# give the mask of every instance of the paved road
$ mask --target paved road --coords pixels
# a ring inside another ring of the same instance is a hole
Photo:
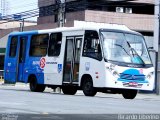
[[[80,92],[73,96],[71,95],[66,95],[55,93],[50,89],[46,89],[44,93],[40,93],[30,92],[28,88],[28,86],[1,86],[0,84],[0,113],[3,114],[9,113],[18,114],[27,114],[37,114],[46,115],[57,114],[54,119],[59,119],[64,120],[62,119],[67,117],[66,116],[60,115],[58,114],[78,114],[78,116],[85,114],[132,114],[137,113],[141,114],[145,113],[152,114],[160,114],[160,97],[158,97],[154,95],[138,95],[136,99],[132,100],[128,100],[124,99],[121,95],[104,94],[100,93],[98,94],[94,97],[87,97],[85,96]],[[92,119],[95,115],[93,116],[91,115],[87,117],[89,117]],[[107,119],[102,115],[100,116],[104,119]],[[71,117],[76,119],[77,116],[73,116]],[[48,116],[48,118],[50,117],[52,116]],[[68,115],[68,119],[70,119],[69,117]],[[52,118],[54,118],[53,115]]]
[[[28,86],[21,87],[17,86],[18,87],[10,86],[0,86],[0,113],[5,113],[9,112],[10,113],[25,113],[46,114],[50,113],[63,114],[67,114],[71,113],[78,114],[84,113],[89,114],[93,114],[120,113],[160,113],[160,100],[158,96],[157,99],[152,99],[152,97],[145,97],[137,96],[137,98],[133,100],[127,100],[120,96],[122,95],[98,94],[97,96],[93,97],[88,97],[84,96],[81,92],[78,92],[76,96],[53,93],[51,89],[49,89],[45,90],[45,93],[41,93],[31,92],[29,91]]]

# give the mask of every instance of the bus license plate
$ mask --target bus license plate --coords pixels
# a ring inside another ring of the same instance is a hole
[[[129,86],[132,87],[137,87],[138,85],[138,83],[136,82],[129,82]]]

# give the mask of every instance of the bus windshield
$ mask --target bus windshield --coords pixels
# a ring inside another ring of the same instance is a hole
[[[106,60],[113,61],[128,63],[139,64],[145,65],[147,64],[151,64],[151,60],[145,44],[144,42],[144,38],[140,35],[133,34],[129,33],[115,32],[103,32],[102,30],[101,35],[102,33],[103,42],[104,56]]]

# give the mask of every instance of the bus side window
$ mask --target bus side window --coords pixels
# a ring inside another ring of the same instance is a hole
[[[98,33],[95,31],[86,31],[85,34],[84,43],[83,52],[83,56],[94,58],[100,60],[102,59],[102,55],[101,50],[99,36],[98,38]]]
[[[37,35],[33,35],[31,38],[30,51],[30,56],[37,57],[41,57],[46,55],[47,53],[48,43],[49,35],[47,34],[41,34]]]
[[[11,57],[15,57],[16,56],[17,46],[18,42],[18,38],[19,37],[15,36],[11,38],[10,48],[9,53],[10,58]]]
[[[59,56],[60,54],[61,49],[62,37],[62,33],[52,33],[50,36],[49,47],[48,52],[48,56]]]

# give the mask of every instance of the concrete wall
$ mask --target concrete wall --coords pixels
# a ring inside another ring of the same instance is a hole
[[[74,12],[66,13],[66,21],[72,21],[76,20],[83,21],[85,20],[85,11],[77,11],[79,12]]]
[[[0,29],[7,29],[11,28],[20,27],[20,23],[23,23],[19,21],[14,21],[10,22],[2,21],[1,19],[0,24]],[[37,22],[33,22],[25,21],[24,24],[26,26],[30,26],[37,25]]]
[[[110,23],[123,24],[127,26],[131,29],[138,31],[153,31],[154,27],[154,15],[150,15],[134,14],[119,13],[113,12],[96,11],[89,10],[86,10],[85,13],[85,21],[101,22],[104,23]]]
[[[37,22],[38,25],[43,24],[50,23],[54,23],[55,22],[54,19],[55,21],[55,16],[53,14],[52,16],[38,17]]]
[[[49,29],[52,29],[58,27],[58,24],[56,23],[45,23],[47,24],[43,24],[32,26],[26,26],[24,27],[24,31],[35,30]],[[17,28],[8,29],[4,30],[0,30],[0,38],[2,38],[8,34],[14,31],[19,31],[20,28],[19,27]]]
[[[8,39],[8,33],[7,35],[0,39],[0,48],[6,48],[7,43]]]
[[[66,21],[72,21],[76,20],[85,21],[95,22],[110,23],[123,24],[127,26],[131,29],[138,31],[144,31],[153,32],[154,28],[154,15],[148,15],[136,14],[118,13],[114,12],[98,11],[90,10],[86,10],[84,11],[72,12],[66,13]],[[38,19],[38,24],[51,23],[55,23],[54,19],[54,15],[50,16],[40,17]]]

